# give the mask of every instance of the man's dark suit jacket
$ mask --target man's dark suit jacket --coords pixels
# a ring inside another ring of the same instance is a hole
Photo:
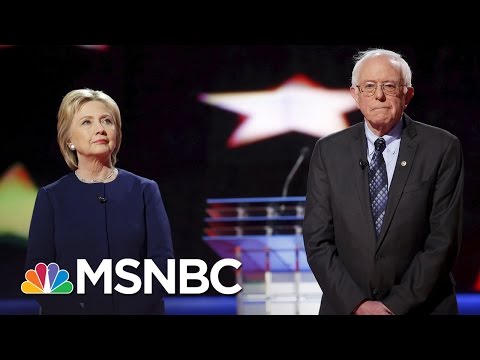
[[[461,145],[457,137],[444,130],[417,122],[405,115],[402,120],[404,124],[398,157],[393,178],[390,185],[386,212],[380,237],[376,239],[369,199],[368,166],[360,166],[361,162],[366,162],[367,144],[363,122],[319,140],[315,147],[310,164],[303,232],[308,262],[323,292],[319,314],[350,314],[365,299],[382,301],[394,314],[458,314],[455,290],[455,283],[451,272],[461,243],[463,204],[463,158]]]

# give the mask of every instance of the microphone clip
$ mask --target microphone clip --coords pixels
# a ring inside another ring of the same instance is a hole
[[[360,159],[359,162],[359,164],[362,170],[367,166],[369,165],[367,161],[364,161]]]

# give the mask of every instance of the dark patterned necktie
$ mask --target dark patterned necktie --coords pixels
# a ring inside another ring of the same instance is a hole
[[[382,138],[378,138],[375,142],[375,152],[369,167],[369,183],[370,197],[372,212],[377,238],[378,238],[381,231],[382,225],[384,219],[388,196],[388,181],[385,161],[382,153],[386,147],[386,141]]]

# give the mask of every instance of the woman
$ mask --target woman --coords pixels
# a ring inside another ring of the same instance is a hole
[[[60,269],[68,270],[70,276],[69,280],[75,286],[77,273],[77,259],[86,259],[91,269],[95,272],[104,259],[112,259],[112,294],[105,294],[106,272],[95,285],[85,276],[85,294],[77,294],[75,287],[69,295],[43,295],[37,297],[43,314],[164,314],[163,296],[165,292],[158,281],[153,277],[153,294],[144,294],[144,286],[135,294],[124,295],[114,289],[117,284],[132,288],[132,282],[116,276],[115,264],[123,258],[136,259],[140,264],[137,268],[125,267],[125,271],[136,274],[143,281],[143,259],[152,259],[163,274],[167,275],[167,259],[174,257],[169,223],[157,183],[115,167],[122,136],[120,111],[115,101],[105,93],[88,89],[78,89],[70,92],[64,97],[58,113],[57,138],[61,153],[72,172],[53,183],[41,188],[38,193],[30,227],[27,254],[26,269],[34,269],[37,263],[57,263]]]

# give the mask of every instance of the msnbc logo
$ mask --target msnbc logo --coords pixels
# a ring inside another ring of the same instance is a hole
[[[35,270],[30,269],[25,274],[25,280],[21,285],[21,291],[26,294],[70,294],[73,290],[73,285],[69,280],[69,273],[65,270],[59,270],[58,264],[52,262],[48,266],[44,263],[39,263],[35,266]]]

